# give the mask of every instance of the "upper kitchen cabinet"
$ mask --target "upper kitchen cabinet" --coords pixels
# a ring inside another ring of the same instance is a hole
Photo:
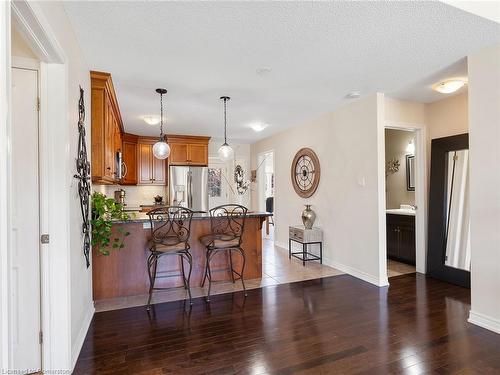
[[[157,159],[153,154],[152,149],[154,143],[158,140],[157,138],[139,137],[137,149],[138,164],[138,179],[137,184],[142,185],[167,185],[167,165],[166,160]]]
[[[169,160],[169,165],[187,165],[208,166],[208,143],[211,137],[195,136],[188,136],[168,135],[167,141],[171,149]]]
[[[92,157],[91,170],[92,182],[98,184],[114,184],[119,183],[120,167],[117,155],[121,151],[122,143],[123,125],[115,93],[111,76],[109,73],[90,71],[91,81],[91,147]]]
[[[123,160],[122,167],[123,168],[121,185],[136,185],[138,181],[137,175],[138,167],[137,151],[138,145],[138,136],[132,134],[124,133],[122,139],[122,156]]]

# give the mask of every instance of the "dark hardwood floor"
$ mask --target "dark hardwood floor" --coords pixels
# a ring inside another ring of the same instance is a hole
[[[430,373],[443,374],[500,374],[500,336],[486,330],[467,323],[470,290],[414,274],[391,277],[391,287],[381,289],[347,275],[326,278],[251,290],[245,301],[241,293],[213,296],[210,306],[202,299],[196,299],[191,310],[181,301],[155,305],[150,315],[141,307],[98,313],[94,318],[75,369],[76,374],[347,374],[355,373],[368,374]]]

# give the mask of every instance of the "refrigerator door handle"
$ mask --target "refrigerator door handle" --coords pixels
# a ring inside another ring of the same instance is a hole
[[[189,170],[187,176],[187,198],[188,208],[192,209],[192,172],[193,171]]]

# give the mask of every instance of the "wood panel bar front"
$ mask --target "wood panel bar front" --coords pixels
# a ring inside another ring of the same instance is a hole
[[[93,248],[93,299],[98,300],[147,294],[149,287],[149,279],[147,269],[147,258],[149,254],[148,241],[150,234],[149,227],[144,228],[146,221],[132,221],[123,223],[114,223],[112,230],[114,234],[121,227],[131,234],[124,239],[125,247],[119,250],[112,250],[109,256],[99,254],[97,250]],[[260,216],[251,216],[246,219],[242,244],[246,257],[244,276],[245,280],[258,278],[262,278],[262,224],[265,219],[265,215]],[[205,248],[199,241],[199,237],[210,233],[210,218],[195,218],[191,223],[190,250],[193,260],[193,267],[190,283],[191,287],[200,286],[204,275],[205,265]],[[231,280],[230,273],[226,271],[216,271],[228,268],[229,260],[225,251],[215,255],[211,262],[213,280]],[[172,274],[180,274],[181,270],[180,257],[176,255],[166,255],[159,259],[158,272],[163,272],[167,271]],[[181,276],[156,279],[155,287],[174,287],[183,285]],[[242,263],[241,257],[233,252],[233,262],[235,270],[240,270]]]

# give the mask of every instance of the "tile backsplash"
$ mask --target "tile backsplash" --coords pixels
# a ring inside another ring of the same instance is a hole
[[[128,207],[137,207],[143,205],[154,204],[154,200],[153,197],[157,195],[163,196],[165,202],[167,199],[167,191],[168,187],[164,186],[105,186],[105,190],[104,193],[109,197],[113,197],[115,190],[121,189],[125,190],[126,194],[125,201]]]

